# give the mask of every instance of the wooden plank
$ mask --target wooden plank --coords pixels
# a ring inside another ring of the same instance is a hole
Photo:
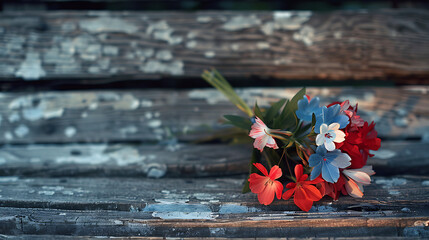
[[[230,175],[247,173],[251,150],[251,144],[244,145],[207,144],[201,145],[187,144],[165,145],[131,144],[78,144],[56,145],[7,145],[0,147],[0,175],[11,175],[49,177],[80,176],[93,176],[150,177],[154,178],[177,177],[197,177]],[[374,157],[369,159],[368,164],[372,165],[379,176],[389,176],[397,174],[429,175],[429,157],[425,150],[429,147],[429,143],[425,143],[414,141],[385,141]]]
[[[6,12],[0,14],[0,77],[1,81],[38,80],[74,79],[73,83],[95,83],[99,80],[140,80],[168,78],[182,79],[199,77],[203,69],[215,67],[229,77],[245,78],[249,77],[272,78],[286,80],[347,80],[378,79],[408,84],[428,83],[429,39],[429,12],[425,10],[402,9],[369,12],[365,11],[342,11],[327,13],[300,11],[256,12],[201,12],[191,13],[169,12],[70,12],[63,11],[49,12]]]
[[[241,114],[221,93],[211,89],[194,89],[192,90],[161,90],[79,91],[43,92],[29,93],[21,92],[0,94],[0,116],[2,120],[0,126],[0,143],[20,144],[25,143],[58,143],[81,142],[120,142],[131,141],[135,142],[148,141],[152,142],[177,140],[182,141],[191,141],[212,135],[214,131],[226,128],[220,121],[225,114]],[[367,88],[346,87],[340,88],[308,88],[307,93],[312,96],[320,96],[323,104],[350,99],[352,103],[359,102],[359,112],[364,119],[370,122],[375,121],[379,136],[386,139],[429,139],[429,109],[428,86],[411,86],[397,88],[383,88],[379,87]],[[251,88],[249,89],[238,89],[239,93],[251,107],[257,101],[259,105],[266,106],[281,98],[290,98],[300,89],[296,88]]]
[[[240,194],[242,178],[167,179],[95,178],[26,178],[22,179],[10,177],[1,179],[0,184],[2,190],[0,200],[0,234],[43,234],[88,235],[126,236],[135,235],[179,237],[278,237],[282,236],[295,237],[331,237],[380,236],[428,237],[427,227],[429,219],[429,192],[428,177],[402,177],[386,178],[374,177],[374,184],[366,187],[364,199],[345,197],[335,202],[325,199],[318,203],[307,213],[299,211],[292,201],[276,201],[270,206],[259,205],[254,194]]]

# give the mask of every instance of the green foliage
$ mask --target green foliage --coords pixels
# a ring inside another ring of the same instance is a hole
[[[250,130],[252,123],[249,118],[245,118],[240,116],[230,115],[224,115],[224,118],[228,120],[226,123],[230,124],[242,129],[246,130]]]
[[[250,175],[253,173],[257,173],[258,171],[258,169],[252,164],[260,162],[261,155],[259,151],[260,150],[258,150],[254,148],[252,152],[251,161],[250,159],[249,168],[249,176],[247,177],[245,182],[243,187],[242,192],[243,194],[249,192],[250,192],[249,183],[249,182],[247,179],[249,179]]]
[[[282,112],[279,116],[275,118],[273,124],[273,128],[277,128],[284,129],[288,130],[295,129],[298,123],[298,120],[295,113],[298,108],[298,103],[297,105],[298,100],[302,99],[305,94],[305,88],[303,88],[288,102],[287,102]]]
[[[272,105],[267,111],[265,115],[265,119],[267,120],[266,124],[268,125],[272,125],[273,123],[274,118],[278,116],[281,108],[286,102],[288,100],[284,99],[282,99],[277,102],[273,104]]]
[[[239,97],[225,78],[216,70],[208,71],[207,70],[203,72],[202,77],[205,80],[210,84],[217,89],[222,93],[234,104],[242,111],[248,115],[249,117],[253,117],[253,113],[249,106]]]

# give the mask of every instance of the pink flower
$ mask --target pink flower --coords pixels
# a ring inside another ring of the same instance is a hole
[[[282,172],[280,168],[276,165],[271,168],[269,175],[266,169],[262,164],[258,163],[252,164],[261,171],[265,175],[263,176],[256,173],[252,173],[248,179],[249,183],[249,187],[253,193],[257,194],[259,202],[262,204],[267,205],[271,204],[274,199],[274,195],[276,194],[278,199],[280,199],[283,191],[283,186],[280,182],[276,180],[282,176]]]
[[[350,119],[349,131],[354,131],[358,130],[358,128],[363,126],[364,124],[364,120],[358,115],[357,114],[357,110],[358,106],[356,103],[355,107],[352,107],[349,102],[349,100],[347,100],[342,103],[341,104],[341,111],[345,113]]]
[[[362,185],[368,185],[372,182],[370,176],[375,174],[376,173],[372,170],[372,166],[367,165],[359,169],[344,169],[342,173],[346,176],[345,188],[348,194],[353,197],[358,198],[362,198],[364,190]]]
[[[252,126],[250,131],[249,136],[255,139],[253,146],[258,149],[262,152],[265,146],[275,149],[278,149],[278,146],[273,137],[270,135],[271,131],[265,124],[264,122],[257,117],[255,117],[255,122]]]

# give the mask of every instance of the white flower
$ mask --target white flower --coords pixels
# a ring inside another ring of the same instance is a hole
[[[320,146],[324,144],[326,149],[329,151],[331,151],[335,150],[335,143],[340,143],[344,141],[345,139],[345,134],[343,131],[339,130],[340,124],[336,123],[333,123],[328,126],[327,124],[322,124],[320,127],[320,134],[317,135],[316,140],[316,146]]]

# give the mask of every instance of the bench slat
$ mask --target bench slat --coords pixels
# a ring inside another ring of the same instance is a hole
[[[119,142],[162,141],[177,139],[181,141],[192,141],[213,135],[214,131],[227,127],[219,122],[225,114],[241,114],[221,93],[211,89],[195,89],[191,90],[87,91],[79,91],[24,93],[2,93],[0,102],[1,126],[0,143],[20,144],[25,143],[59,143],[82,142]],[[429,135],[429,108],[428,87],[411,86],[398,88],[353,88],[349,87],[337,88],[308,88],[307,92],[311,96],[320,96],[323,104],[350,99],[352,104],[358,101],[360,114],[367,122],[375,121],[379,136],[385,139],[427,139]],[[290,98],[300,89],[294,88],[254,88],[238,90],[240,94],[252,107],[256,100],[259,105],[266,106],[281,98]]]
[[[251,150],[251,144],[245,145],[206,144],[202,145],[184,144],[173,143],[169,145],[127,144],[77,144],[55,145],[23,145],[13,146],[7,145],[0,147],[0,175],[12,175],[50,177],[75,176],[102,176],[167,177],[193,177],[220,176],[247,173]],[[368,164],[373,165],[378,176],[401,174],[415,174],[425,175],[429,174],[429,158],[425,149],[429,148],[429,143],[425,143],[413,141],[384,141],[380,150],[376,152],[374,157],[369,159]]]
[[[49,12],[6,12],[0,14],[0,80],[49,80],[73,79],[73,84],[112,80],[141,80],[167,78],[199,78],[203,69],[214,66],[228,77],[248,78],[252,76],[290,80],[345,80],[378,79],[403,83],[428,83],[429,39],[429,16],[428,11],[403,9],[368,12],[364,11],[343,11],[323,13],[283,11],[277,12],[199,12],[195,13],[165,12],[69,12],[65,11]]]
[[[227,237],[279,237],[287,235],[288,237],[335,236],[372,236],[402,236],[427,237],[429,194],[428,178],[408,176],[389,178],[374,177],[374,183],[366,188],[363,200],[344,197],[334,203],[327,198],[316,204],[308,214],[298,210],[291,201],[276,201],[270,206],[259,205],[254,194],[240,194],[241,178],[166,179],[96,178],[61,178],[57,179],[31,178],[20,179],[11,177],[1,178],[0,185],[2,189],[0,200],[0,233],[5,234],[56,234],[95,235],[103,231],[103,235],[124,236],[141,234],[146,236],[199,237],[206,236]]]

